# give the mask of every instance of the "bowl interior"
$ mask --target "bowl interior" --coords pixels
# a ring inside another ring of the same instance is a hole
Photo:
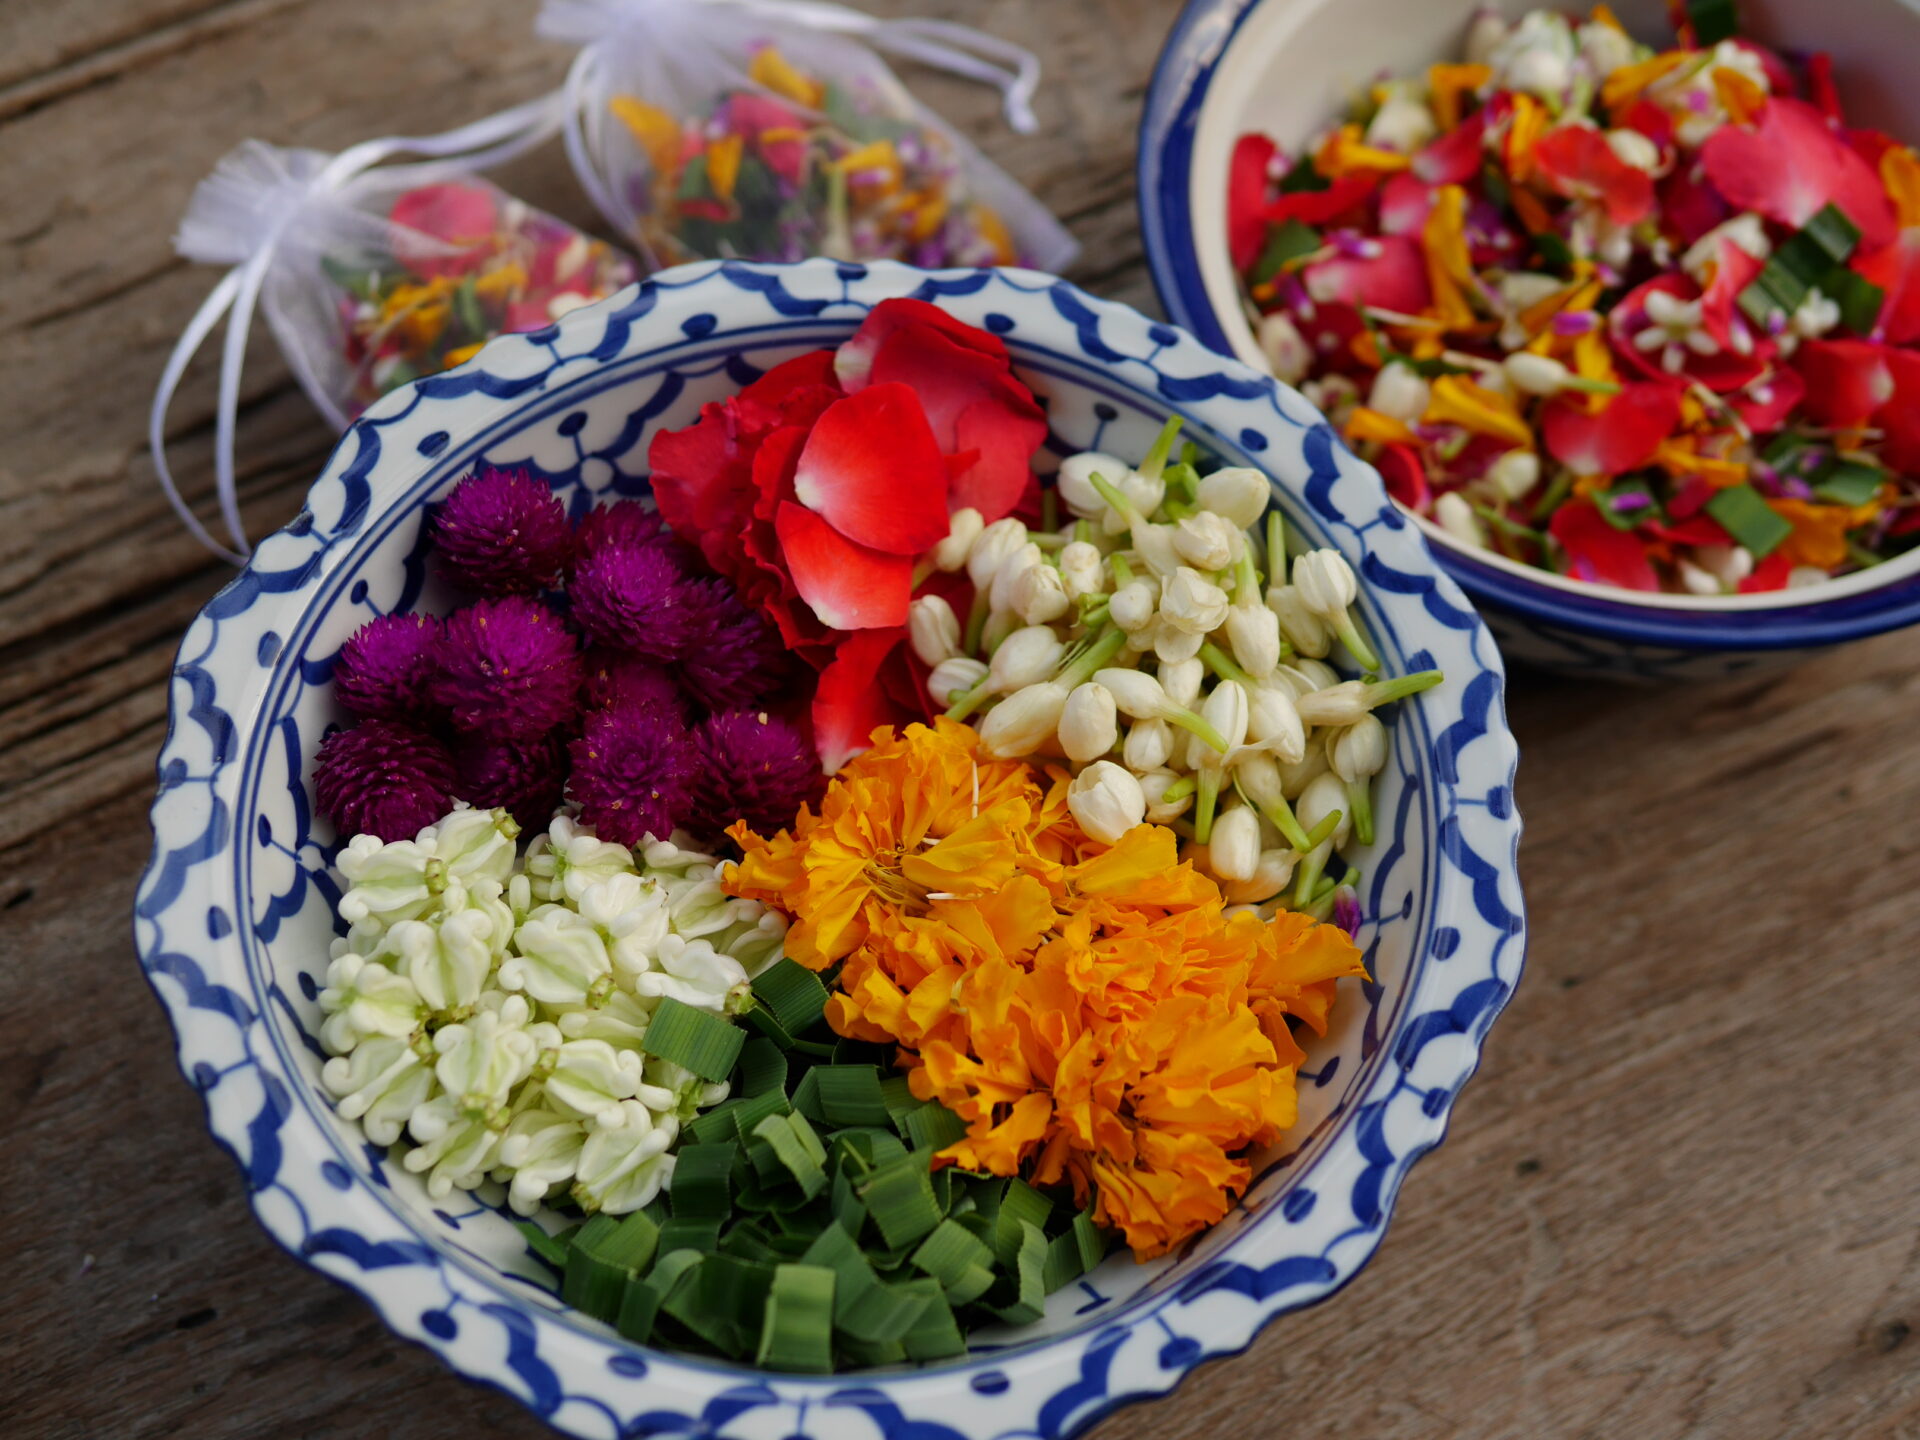
[[[1419,72],[1436,61],[1458,59],[1470,17],[1484,7],[1514,18],[1540,6],[1522,0],[1238,0],[1215,8],[1224,27],[1237,22],[1211,75],[1194,132],[1185,221],[1192,227],[1197,270],[1209,314],[1234,355],[1259,368],[1267,365],[1247,316],[1224,236],[1228,162],[1239,134],[1264,132],[1292,151],[1340,115],[1350,98],[1383,76]],[[1757,0],[1740,5],[1743,34],[1784,51],[1825,49],[1833,54],[1850,121],[1920,138],[1920,92],[1906,82],[1907,58],[1920,35],[1920,14],[1905,0],[1834,0],[1816,5]],[[1920,574],[1920,549],[1876,567],[1789,592],[1725,596],[1631,594],[1521,564],[1489,550],[1467,550],[1434,524],[1418,520],[1429,541],[1448,552],[1565,593],[1681,612],[1760,611],[1847,599]],[[1673,34],[1664,6],[1655,0],[1624,0],[1612,8],[1633,35],[1658,44]]]
[[[759,371],[802,351],[838,344],[855,326],[846,321],[798,321],[733,338],[698,339],[592,368],[569,383],[550,383],[488,428],[455,438],[438,431],[420,443],[433,454],[402,493],[382,498],[299,613],[276,633],[257,713],[242,735],[235,831],[252,842],[239,847],[234,884],[247,920],[239,928],[250,985],[287,1073],[297,1079],[288,1102],[309,1112],[332,1151],[328,1163],[370,1182],[376,1195],[449,1262],[519,1301],[558,1310],[554,1273],[533,1256],[492,1193],[431,1199],[418,1179],[335,1116],[319,1082],[318,1009],[337,892],[328,869],[334,838],[307,805],[311,757],[327,727],[342,720],[327,679],[341,642],[372,616],[412,607],[445,608],[421,553],[424,510],[477,461],[530,467],[546,477],[576,511],[614,497],[646,495],[645,456],[653,433],[692,421],[702,403],[723,398]],[[1393,726],[1392,756],[1377,793],[1378,843],[1360,854],[1366,922],[1359,936],[1373,980],[1345,983],[1330,1035],[1310,1045],[1298,1125],[1260,1164],[1243,1208],[1178,1256],[1142,1265],[1120,1256],[1050,1298],[1044,1321],[1016,1334],[984,1336],[978,1350],[1029,1348],[1061,1334],[1109,1324],[1121,1312],[1170,1292],[1231,1248],[1246,1229],[1314,1202],[1297,1184],[1382,1059],[1428,957],[1450,953],[1447,937],[1433,934],[1438,841],[1434,737],[1418,705],[1403,705]],[[1094,445],[1125,455],[1144,451],[1170,411],[1168,401],[1121,378],[1111,365],[1034,349],[1013,336],[1008,340],[1022,375],[1046,401],[1052,431],[1049,460]],[[1391,673],[1420,667],[1426,658],[1364,594],[1361,608]],[[1201,424],[1189,433],[1224,463],[1260,464],[1246,436],[1215,433]],[[1312,508],[1279,491],[1288,521],[1308,544],[1334,543]],[[559,1321],[603,1335],[611,1332],[569,1311]]]

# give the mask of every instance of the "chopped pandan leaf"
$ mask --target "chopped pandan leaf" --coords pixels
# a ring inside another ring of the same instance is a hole
[[[832,1319],[834,1311],[835,1271],[826,1268],[799,1264],[777,1265],[762,1313],[762,1325],[754,1362],[763,1368],[798,1373],[828,1373],[832,1371]]]
[[[1856,335],[1870,336],[1884,305],[1885,291],[1846,265],[1834,267],[1820,283],[1820,290],[1840,307],[1842,325]]]
[[[675,1168],[670,1184],[672,1214],[676,1219],[725,1221],[732,1212],[730,1176],[739,1154],[739,1145],[730,1143],[684,1145],[677,1151]]]
[[[1003,1267],[1012,1267],[1022,1244],[1023,1226],[1030,1225],[1042,1231],[1054,1207],[1052,1201],[1017,1177],[1010,1180],[1004,1193],[995,1220],[993,1247]]]
[[[891,1131],[875,1126],[865,1127],[849,1127],[834,1132],[828,1148],[843,1147],[860,1158],[864,1170],[870,1170],[903,1158],[909,1153],[906,1147]]]
[[[814,1066],[808,1068],[791,1090],[791,1107],[815,1123],[825,1123],[825,1114],[820,1101],[818,1074],[822,1067]]]
[[[1084,1271],[1081,1253],[1076,1236],[1070,1231],[1053,1238],[1048,1243],[1042,1274],[1044,1293],[1051,1294],[1078,1278]]]
[[[1738,294],[1738,304],[1746,315],[1764,328],[1777,312],[1791,317],[1805,299],[1809,290],[1849,258],[1860,238],[1860,231],[1845,214],[1830,202],[1771,253],[1757,276]]]
[[[659,1226],[658,1253],[665,1255],[677,1250],[689,1250],[704,1254],[717,1250],[722,1223],[719,1219],[708,1219],[674,1216]]]
[[[476,285],[472,276],[466,276],[461,280],[452,297],[452,311],[455,320],[464,332],[468,342],[484,339],[490,327],[482,311]]]
[[[1595,496],[1596,505],[1602,518],[1615,529],[1628,532],[1647,521],[1663,519],[1663,512],[1649,485],[1643,480],[1623,479]]]
[[[967,1349],[964,1337],[950,1307],[937,1283],[930,1278],[897,1282],[896,1288],[925,1299],[925,1307],[901,1338],[909,1357],[916,1360],[937,1360],[965,1354]]]
[[[1783,430],[1771,437],[1760,454],[1764,461],[1777,469],[1784,468],[1806,450],[1809,443],[1807,438],[1791,430]]]
[[[912,1253],[911,1263],[918,1269],[939,1281],[949,1303],[957,1307],[967,1304],[985,1294],[994,1284],[994,1253],[968,1230],[952,1220],[943,1220]]]
[[[568,1231],[555,1235],[548,1234],[537,1222],[527,1219],[517,1219],[514,1223],[525,1237],[530,1251],[544,1261],[558,1269],[565,1266],[569,1252],[568,1238],[574,1232]]]
[[[745,1044],[745,1032],[718,1016],[666,996],[659,1002],[640,1043],[641,1050],[685,1069],[704,1080],[715,1082],[728,1080]]]
[[[1043,1316],[1046,1291],[1044,1279],[1048,1242],[1041,1228],[1031,1222],[1021,1221],[1018,1248],[1002,1282],[989,1297],[988,1304],[995,1315],[1005,1323],[1016,1326],[1034,1323]]]
[[[1076,1241],[1080,1254],[1083,1272],[1090,1272],[1102,1262],[1108,1250],[1110,1241],[1109,1235],[1094,1222],[1090,1213],[1083,1210],[1075,1215],[1070,1232]]]
[[[1875,466],[1861,462],[1836,458],[1823,467],[1814,478],[1813,487],[1816,496],[1832,504],[1850,507],[1864,506],[1875,497],[1887,478],[1886,472]]]
[[[777,1091],[772,1091],[742,1101],[731,1111],[736,1130],[736,1137],[742,1145],[747,1145],[754,1137],[755,1128],[769,1116],[791,1113],[791,1107],[786,1096]]]
[[[824,1168],[825,1152],[810,1124],[802,1114],[768,1116],[754,1128],[754,1137],[764,1142],[774,1158],[774,1162],[808,1199],[821,1192],[829,1182]],[[763,1181],[776,1179],[771,1166],[762,1163],[761,1153],[749,1144],[748,1152]]]
[[[747,1042],[741,1051],[738,1090],[741,1095],[750,1097],[775,1090],[786,1092],[790,1065],[784,1051],[770,1039],[758,1037]]]
[[[738,1359],[757,1348],[765,1305],[774,1275],[773,1267],[717,1253],[705,1255],[664,1300],[662,1311],[722,1354]]]
[[[733,1115],[743,1102],[735,1097],[698,1116],[683,1128],[684,1139],[693,1143],[706,1144],[739,1139]]]
[[[1483,167],[1481,178],[1483,191],[1488,201],[1497,209],[1503,210],[1508,206],[1510,198],[1510,188],[1506,175],[1497,165],[1490,163]]]
[[[1248,277],[1252,284],[1265,284],[1278,276],[1289,262],[1305,256],[1320,248],[1322,238],[1319,231],[1299,220],[1290,218],[1281,225],[1269,228],[1263,249]]]
[[[1707,49],[1738,34],[1738,17],[1734,0],[1687,0],[1685,14],[1693,30],[1695,45]]]
[[[881,1081],[883,1100],[890,1115],[894,1117],[897,1125],[899,1115],[918,1107],[922,1102],[913,1095],[909,1078],[904,1075],[889,1075]]]
[[[964,1138],[968,1132],[965,1122],[938,1101],[929,1101],[899,1118],[900,1130],[909,1145],[916,1151],[937,1151]]]
[[[836,1333],[835,1344],[848,1363],[856,1367],[871,1368],[901,1363],[908,1358],[903,1341],[893,1339],[871,1342],[859,1340],[843,1333]]]
[[[1705,505],[1706,510],[1738,544],[1744,547],[1757,559],[1771,554],[1792,532],[1792,525],[1767,506],[1763,497],[1751,485],[1743,484],[1719,490]]]
[[[356,299],[369,303],[377,304],[383,299],[388,289],[399,277],[370,265],[354,264],[324,254],[320,259],[321,269],[330,282]]]
[[[778,1264],[798,1257],[799,1249],[790,1254],[775,1245],[776,1236],[757,1219],[746,1219],[736,1223],[726,1230],[719,1241],[718,1252],[757,1263]]]
[[[1314,166],[1310,156],[1303,155],[1280,180],[1278,187],[1280,193],[1286,194],[1323,191],[1331,188],[1331,180],[1320,174]]]
[[[702,1257],[699,1252],[683,1249],[662,1255],[650,1272],[629,1282],[625,1289],[615,1323],[618,1330],[625,1338],[643,1343],[651,1338],[655,1321],[662,1305],[688,1271],[700,1264]]]
[[[644,1212],[622,1217],[595,1215],[569,1241],[561,1297],[569,1305],[606,1322],[615,1321],[627,1283],[653,1261],[661,1231]]]
[[[710,198],[712,193],[708,175],[707,156],[702,152],[692,157],[682,168],[675,198],[682,201],[691,199]]]
[[[853,1064],[818,1067],[811,1073],[816,1082],[824,1123],[834,1127],[879,1126],[890,1123],[878,1069],[874,1066]]]
[[[789,958],[784,957],[752,980],[751,985],[754,996],[788,1034],[798,1037],[823,1017],[828,997],[826,989],[816,974]]]
[[[924,1163],[911,1156],[877,1169],[858,1191],[868,1208],[870,1217],[887,1245],[897,1247],[917,1241],[934,1229],[941,1219]]]
[[[1544,264],[1550,268],[1563,270],[1569,268],[1575,260],[1573,251],[1567,241],[1554,232],[1546,231],[1532,237],[1534,245]]]

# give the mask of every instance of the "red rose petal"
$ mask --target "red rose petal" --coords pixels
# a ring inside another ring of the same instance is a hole
[[[1563,394],[1548,403],[1542,414],[1542,435],[1549,452],[1580,475],[1615,475],[1645,464],[1681,419],[1678,395],[1669,385],[1646,382],[1627,384],[1596,413],[1588,413],[1583,398]]]
[[[1549,531],[1567,553],[1567,574],[1573,578],[1640,591],[1658,591],[1661,583],[1642,543],[1631,534],[1614,528],[1590,501],[1576,500],[1557,507],[1549,524]]]
[[[1417,239],[1421,236],[1434,203],[1434,189],[1411,172],[1400,172],[1391,176],[1381,188],[1378,211],[1380,229],[1384,234],[1411,236]]]
[[[1304,267],[1302,275],[1309,294],[1317,301],[1329,301],[1415,314],[1424,310],[1432,299],[1423,251],[1418,241],[1406,235],[1385,235],[1371,238],[1381,251],[1375,258],[1332,256]]]
[[[741,434],[736,414],[725,405],[710,403],[702,407],[698,421],[675,431],[663,431],[655,435],[648,452],[652,486],[660,513],[674,530],[689,537],[736,533],[752,510],[752,455]]]
[[[1266,222],[1262,213],[1266,198],[1269,169],[1277,148],[1269,137],[1252,133],[1239,136],[1231,157],[1228,182],[1228,239],[1235,270],[1245,272],[1257,261],[1265,236]]]
[[[1698,514],[1683,520],[1668,524],[1649,522],[1637,527],[1637,531],[1670,543],[1698,546],[1732,543],[1732,539],[1721,525],[1709,515]]]
[[[1266,226],[1281,224],[1293,219],[1310,226],[1326,226],[1353,211],[1373,193],[1378,183],[1377,177],[1367,174],[1341,177],[1323,191],[1302,191],[1285,194],[1266,205],[1261,214],[1263,221],[1260,239],[1254,250],[1254,260],[1258,259],[1260,246],[1264,243]],[[1255,263],[1250,259],[1244,269]]]
[[[990,333],[969,325],[928,302],[907,298],[894,298],[876,304],[858,330],[834,352],[834,372],[843,387],[849,394],[872,382],[872,367],[882,347],[899,330],[910,327],[935,330],[957,345],[997,360],[1002,370],[1011,366],[1004,344]]]
[[[1895,352],[1873,342],[1853,340],[1816,340],[1803,343],[1794,354],[1793,364],[1805,384],[1804,414],[1815,423],[1839,428],[1865,425],[1895,395],[1896,381],[1889,361]]]
[[[1476,113],[1473,117],[1430,142],[1412,158],[1411,173],[1419,179],[1432,184],[1463,184],[1480,174],[1486,119],[1484,113]]]
[[[826,774],[836,773],[849,760],[869,747],[873,730],[901,719],[884,686],[877,682],[886,661],[900,649],[905,632],[899,628],[866,630],[849,636],[838,646],[832,661],[820,675],[812,705],[812,726],[816,748]]]
[[[1690,245],[1730,217],[1733,209],[1703,176],[1694,173],[1695,166],[1680,165],[1659,183],[1657,190],[1662,218],[1677,234],[1682,244]]]
[[[1668,271],[1652,278],[1623,297],[1608,317],[1610,343],[1615,354],[1625,368],[1662,384],[1697,380],[1716,392],[1732,391],[1748,384],[1763,374],[1776,347],[1770,340],[1756,338],[1750,352],[1743,356],[1730,349],[1704,356],[1686,350],[1682,371],[1676,376],[1662,369],[1662,350],[1642,351],[1631,343],[1632,337],[1651,324],[1645,311],[1648,296],[1659,290],[1686,301],[1701,297],[1701,290],[1688,276]],[[1730,301],[1723,309],[1720,338],[1724,341],[1731,314]]]
[[[1776,550],[1757,562],[1752,572],[1738,583],[1737,589],[1741,594],[1763,593],[1785,589],[1793,567],[1791,562],[1783,551]]]
[[[1605,205],[1609,218],[1617,225],[1630,225],[1645,217],[1653,208],[1654,194],[1651,176],[1621,159],[1600,131],[1581,125],[1566,125],[1550,131],[1536,142],[1533,153],[1535,167],[1561,195],[1571,198],[1599,197]]]
[[[1736,208],[1751,209],[1783,225],[1799,228],[1829,202],[1837,206],[1862,231],[1862,243],[1873,248],[1889,242],[1895,231],[1893,212],[1876,173],[1812,105],[1782,95],[1768,101],[1756,128],[1725,125],[1709,137],[1699,153],[1707,176],[1725,199]]]
[[[1920,228],[1906,228],[1891,243],[1856,255],[1851,263],[1853,269],[1884,292],[1884,300],[1875,327],[1876,336],[1894,344],[1906,344],[1920,337]]]
[[[948,535],[948,479],[942,457],[915,391],[905,384],[873,384],[831,406],[815,423],[795,471],[794,492],[798,502],[823,517],[848,540],[888,554],[918,556]]]
[[[1636,130],[1654,142],[1657,147],[1664,152],[1671,148],[1674,142],[1674,122],[1672,116],[1662,107],[1649,100],[1643,98],[1636,101],[1616,122],[1620,127]]]
[[[752,472],[756,495],[753,507],[754,517],[765,522],[773,519],[781,502],[796,500],[796,473],[811,432],[806,426],[783,426],[767,435],[754,455]]]
[[[970,466],[953,468],[949,503],[955,507],[973,505],[989,523],[1006,515],[1028,486],[1032,456],[1046,440],[1046,417],[1025,386],[1011,374],[1006,361],[932,327],[913,325],[895,329],[872,359],[870,384],[908,384],[917,394],[940,450],[950,456],[977,449],[980,453]]]
[[[412,237],[423,236],[458,247],[473,247],[493,235],[498,226],[498,207],[491,188],[459,181],[416,187],[396,197],[388,216],[396,232],[392,238],[395,255],[424,276],[459,275],[475,268],[486,256],[471,248],[465,253],[452,256],[436,253],[438,246],[422,245]]]
[[[1375,468],[1379,471],[1392,498],[1408,509],[1424,514],[1428,511],[1432,498],[1424,463],[1415,447],[1400,443],[1383,444],[1374,462]]]
[[[1842,108],[1833,77],[1833,64],[1830,52],[1818,51],[1809,56],[1806,61],[1807,85],[1810,101],[1827,119],[1840,124],[1844,123]]]
[[[1742,422],[1753,432],[1762,434],[1781,428],[1802,403],[1808,389],[1798,370],[1780,367],[1742,393],[1729,397]]]
[[[798,593],[822,623],[835,630],[853,631],[905,625],[911,596],[912,561],[909,557],[883,554],[846,539],[823,518],[795,502],[781,502],[774,521],[785,564]]]
[[[1888,349],[1885,353],[1885,364],[1892,378],[1893,394],[1873,418],[1884,433],[1880,449],[1881,458],[1897,472],[1910,475],[1920,472],[1920,352]]]

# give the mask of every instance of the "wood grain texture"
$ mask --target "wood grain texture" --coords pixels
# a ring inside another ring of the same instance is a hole
[[[1779,676],[1681,691],[1624,691],[1516,676],[1526,886],[1535,933],[1528,975],[1459,1108],[1448,1144],[1417,1166],[1380,1255],[1337,1300],[1272,1325],[1245,1356],[1203,1368],[1170,1401],[1120,1413],[1094,1432],[1103,1440],[1227,1437],[1751,1437],[1920,1436],[1920,987],[1920,634],[1865,643]],[[170,664],[180,631],[225,576],[173,523],[141,447],[146,402],[162,357],[211,278],[173,260],[168,240],[193,181],[243,135],[333,148],[373,134],[443,127],[536,92],[557,79],[564,57],[530,39],[526,0],[8,0],[0,9],[0,832],[0,1240],[10,1284],[0,1331],[0,1433],[53,1440],[533,1437],[546,1433],[509,1400],[463,1383],[383,1329],[359,1300],[279,1253],[251,1220],[237,1173],[208,1140],[127,935]],[[1078,276],[1106,295],[1152,307],[1133,219],[1132,154],[1138,104],[1176,0],[893,0],[872,8],[967,19],[1034,47],[1048,63],[1038,136],[1008,136],[988,94],[915,74],[926,94],[1063,214],[1088,248]],[[246,383],[243,496],[256,533],[286,520],[331,443],[264,345]],[[171,422],[180,470],[204,502],[212,389],[204,367],[183,390]],[[581,223],[589,218],[556,152],[513,166],[508,187]]]

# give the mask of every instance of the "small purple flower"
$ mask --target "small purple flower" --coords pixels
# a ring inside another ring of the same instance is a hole
[[[589,713],[580,736],[570,744],[572,767],[568,796],[580,806],[580,819],[601,839],[633,846],[649,835],[664,840],[686,816],[695,778],[697,760],[685,728],[669,717],[643,710],[615,709]]]
[[[505,808],[527,833],[544,830],[563,801],[567,775],[566,743],[558,731],[544,738],[528,742],[498,741],[478,736],[463,737],[455,744],[456,795],[477,808]]]
[[[570,591],[573,619],[593,641],[670,663],[686,656],[709,637],[727,591],[713,589],[714,582],[693,580],[675,553],[657,545],[635,546],[606,544],[583,556],[576,566]]]
[[[341,648],[333,670],[336,697],[347,710],[362,718],[396,720],[429,729],[441,717],[430,694],[443,627],[438,617],[424,614],[398,614],[378,617],[361,627]]]
[[[590,710],[621,709],[647,710],[670,717],[684,725],[690,716],[688,699],[674,675],[661,665],[624,652],[596,647],[585,655],[585,701]]]
[[[704,582],[718,598],[714,628],[683,660],[681,670],[687,688],[709,711],[748,710],[782,689],[791,675],[789,657],[776,629],[761,613],[750,609],[720,581]]]
[[[576,715],[583,669],[576,641],[558,614],[540,602],[522,596],[479,601],[447,618],[433,694],[457,729],[500,739],[528,740],[548,734]]]
[[[825,782],[816,753],[793,724],[764,712],[738,711],[713,715],[693,732],[693,747],[698,759],[687,826],[703,839],[716,837],[735,821],[744,819],[754,830],[766,833],[791,825],[800,807],[815,795]]]
[[[484,466],[458,483],[434,513],[433,540],[445,573],[465,588],[484,596],[532,594],[556,582],[571,557],[574,536],[564,507],[546,484],[523,472]]]
[[[595,507],[583,516],[576,530],[576,559],[608,545],[636,547],[669,542],[673,539],[661,516],[635,500],[620,500],[610,505]]]
[[[410,839],[420,830],[438,821],[454,807],[455,760],[438,740],[407,725],[385,720],[367,720],[352,728],[331,733],[322,743],[317,754],[314,784],[318,808],[336,827],[343,838],[368,833],[388,842]]]

